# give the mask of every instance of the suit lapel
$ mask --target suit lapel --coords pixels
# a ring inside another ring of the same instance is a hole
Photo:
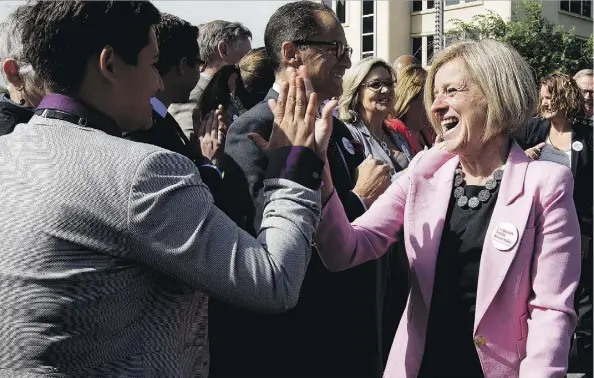
[[[405,222],[405,232],[408,228],[407,237],[409,257],[420,288],[427,311],[430,307],[435,275],[436,261],[445,220],[452,192],[454,173],[459,161],[459,157],[449,154],[435,151],[440,154],[441,159],[433,159],[429,157],[425,160],[421,159],[418,164],[431,164],[431,167],[418,167],[415,172],[431,172],[425,176],[421,173],[417,175],[411,175],[411,182]]]
[[[474,331],[476,332],[479,324],[502,284],[511,265],[514,260],[524,233],[528,219],[532,210],[532,196],[523,194],[524,190],[524,182],[529,160],[522,149],[514,141],[505,168],[498,197],[484,241],[479,270]],[[502,251],[496,248],[493,242],[493,232],[503,223],[511,223],[518,232],[517,239],[512,248],[506,251]]]

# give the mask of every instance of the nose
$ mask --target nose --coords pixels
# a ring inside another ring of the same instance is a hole
[[[431,112],[434,113],[438,113],[443,110],[447,109],[447,105],[443,100],[443,96],[444,95],[440,94],[435,97],[435,98],[431,106]]]
[[[341,60],[339,62],[340,65],[347,69],[351,68],[352,64],[351,60],[348,53],[345,53],[345,54]]]

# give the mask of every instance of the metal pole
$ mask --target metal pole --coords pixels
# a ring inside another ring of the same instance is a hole
[[[445,8],[444,0],[436,0],[435,3],[436,10],[435,27],[435,36],[433,41],[434,53],[435,54],[443,48],[445,47],[444,44],[444,6]]]

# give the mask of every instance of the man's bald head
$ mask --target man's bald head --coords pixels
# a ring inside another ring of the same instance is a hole
[[[398,57],[393,64],[393,67],[395,71],[397,76],[400,71],[405,68],[409,66],[417,65],[421,66],[421,62],[418,59],[411,55],[403,55],[399,57]]]

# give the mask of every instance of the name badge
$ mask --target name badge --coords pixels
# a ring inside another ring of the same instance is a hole
[[[345,149],[352,155],[356,154],[355,153],[355,149],[351,142],[345,137],[342,138],[342,143]]]
[[[578,152],[582,151],[583,149],[583,145],[580,141],[576,141],[572,143],[572,149]]]
[[[492,242],[495,247],[496,248],[501,251],[508,251],[514,247],[518,240],[518,231],[515,226],[511,223],[507,222],[503,222],[498,225],[493,232],[492,237]]]

